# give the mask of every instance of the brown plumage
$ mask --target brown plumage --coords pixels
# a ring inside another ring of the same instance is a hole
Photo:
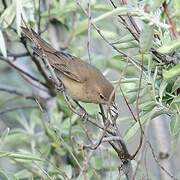
[[[35,46],[34,51],[38,56],[42,57],[44,52],[50,64],[55,70],[57,76],[63,83],[67,92],[74,100],[92,103],[100,104],[100,103],[104,104],[108,104],[114,102],[115,96],[113,90],[114,89],[112,85],[104,76],[99,69],[85,62],[78,58],[62,52],[57,51],[49,44],[45,41],[34,31],[27,28],[21,27],[23,34],[27,37],[33,42],[35,43],[36,47]]]

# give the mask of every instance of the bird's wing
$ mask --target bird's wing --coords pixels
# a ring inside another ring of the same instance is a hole
[[[77,58],[68,54],[65,54],[61,52],[58,52],[58,58],[59,56],[58,60],[59,59],[63,58],[63,63],[59,63],[58,61],[53,65],[55,69],[59,70],[61,72],[65,75],[74,80],[78,82],[80,82],[82,83],[86,81],[86,73],[84,73],[85,68],[88,68],[83,66],[85,66],[82,60],[79,60],[79,58]]]
[[[59,52],[55,50],[52,46],[40,37],[34,30],[22,27],[21,27],[23,34],[27,37],[33,42],[35,43],[36,47],[33,48],[35,54],[37,54],[40,58],[44,58],[44,54],[46,55],[51,66],[56,70],[67,76],[71,79],[78,82],[83,82],[86,80],[85,76],[87,75],[80,76],[82,69],[85,69],[81,66],[83,66],[83,64],[79,59],[68,54],[63,52]]]
[[[60,71],[60,72],[68,77],[73,80],[79,82],[83,83],[85,79],[82,77],[78,76],[78,74],[74,72],[73,72],[68,68],[69,67],[64,64],[53,64],[55,65],[51,65],[53,66],[55,70]]]
[[[45,53],[45,55],[47,55],[48,60],[50,64],[55,70],[58,74],[58,71],[71,79],[75,81],[83,83],[86,79],[84,76],[79,76],[78,68],[77,66],[80,66],[79,60],[77,63],[77,60],[72,56],[68,54],[63,53],[56,51],[57,52],[46,51],[42,52],[42,50],[36,47],[33,48],[33,49],[36,54],[42,58],[43,58],[43,53]],[[74,67],[73,66],[72,64],[74,64]],[[76,63],[73,62],[76,61]],[[75,67],[76,65],[76,68],[73,68]]]

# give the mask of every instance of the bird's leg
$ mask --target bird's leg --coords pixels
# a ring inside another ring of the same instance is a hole
[[[118,109],[116,104],[112,104],[114,105],[108,107],[108,111],[110,116],[110,118],[113,124],[114,124],[114,123],[116,120],[119,114],[118,113]]]
[[[65,91],[64,85],[63,85],[62,81],[58,80],[60,81],[60,84],[58,85],[55,84],[55,88],[59,91],[61,92]]]
[[[81,111],[79,112],[80,116],[80,118],[84,119],[86,121],[88,117],[88,113],[86,111],[80,104],[78,101],[74,100],[75,103],[79,106]]]
[[[65,91],[63,91],[63,94],[66,102],[68,106],[72,111],[73,112],[76,114],[77,114],[76,109],[72,104],[69,99],[68,96],[67,96]]]
[[[59,84],[57,84],[54,82],[52,77],[51,76],[47,77],[52,81],[56,90],[61,92],[65,91],[64,85],[63,84],[61,80],[59,78],[58,81],[59,79]]]
[[[72,103],[70,101],[68,97],[65,92],[64,90],[63,93],[68,106],[72,111],[73,112],[78,115],[78,116],[84,120],[87,120],[88,116],[87,112],[85,110],[78,102],[74,100],[75,103],[79,106],[81,111],[77,111],[76,107],[74,107]]]

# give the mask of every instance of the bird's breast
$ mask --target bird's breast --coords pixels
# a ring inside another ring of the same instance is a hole
[[[75,81],[64,75],[63,76],[62,74],[61,79],[65,87],[65,89],[69,96],[75,100],[80,101],[89,102],[89,100],[87,96],[85,85],[85,83],[83,83]]]

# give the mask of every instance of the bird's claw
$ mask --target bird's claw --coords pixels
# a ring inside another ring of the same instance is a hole
[[[62,82],[60,80],[60,84],[56,84],[51,76],[49,76],[49,78],[54,84],[55,89],[56,89],[61,92],[63,92],[65,90]]]
[[[80,118],[85,122],[88,120],[88,113],[82,109],[81,110],[80,108],[78,113]]]

